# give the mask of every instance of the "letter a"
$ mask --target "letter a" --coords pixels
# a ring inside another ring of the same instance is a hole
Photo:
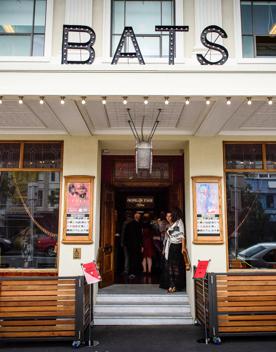
[[[113,58],[111,64],[117,64],[120,58],[137,58],[139,62],[139,64],[145,64],[144,60],[142,55],[134,32],[132,27],[125,27],[120,40],[117,48]],[[123,47],[125,43],[127,37],[130,38],[133,44],[135,51],[136,52],[122,52]]]

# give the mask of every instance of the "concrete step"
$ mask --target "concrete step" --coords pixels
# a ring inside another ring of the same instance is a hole
[[[186,313],[190,313],[190,307],[187,305],[140,305],[129,305],[123,304],[125,305],[96,305],[94,308],[94,316],[119,315],[121,316],[126,315],[145,315],[143,316],[150,315],[163,315],[180,316]]]
[[[186,325],[193,324],[188,297],[185,292],[180,292],[170,295],[164,290],[159,289],[157,285],[146,286],[141,285],[136,287],[132,286],[122,286],[117,285],[101,290],[96,297],[96,303],[94,307],[94,321],[95,325]]]
[[[152,316],[144,317],[140,317],[135,316],[131,317],[95,317],[94,320],[94,324],[97,325],[191,325],[193,324],[193,320],[191,316],[187,317],[169,317],[171,316],[157,317]]]
[[[167,304],[185,304],[183,305],[189,304],[188,296],[186,294],[164,295],[150,295],[146,294],[142,295],[136,295],[132,294],[130,295],[120,294],[122,295],[114,294],[97,294],[96,304],[124,304],[150,304],[154,305]]]

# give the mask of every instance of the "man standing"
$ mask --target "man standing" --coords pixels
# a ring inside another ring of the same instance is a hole
[[[129,258],[129,278],[132,279],[139,273],[141,266],[142,239],[142,227],[140,223],[141,217],[140,213],[136,212],[134,215],[134,219],[126,225],[124,237],[124,243],[127,249],[128,254]]]
[[[126,228],[128,224],[132,221],[133,221],[132,214],[132,213],[128,211],[125,215],[125,220],[123,223],[121,231],[121,246],[123,250],[124,256],[124,274],[128,274],[129,272],[129,254],[127,248],[125,244],[125,240]]]

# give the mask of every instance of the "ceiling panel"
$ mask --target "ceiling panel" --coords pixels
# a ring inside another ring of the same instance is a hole
[[[43,121],[35,114],[31,110],[26,104],[19,104],[17,99],[16,101],[12,100],[4,101],[0,108],[0,128],[9,129],[9,128],[14,129],[12,128],[34,129],[39,128],[43,129],[47,127]]]

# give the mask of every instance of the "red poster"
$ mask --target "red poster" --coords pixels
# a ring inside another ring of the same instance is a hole
[[[198,261],[198,264],[193,278],[196,279],[201,279],[205,278],[205,277],[207,270],[209,262],[209,260],[207,261]]]

